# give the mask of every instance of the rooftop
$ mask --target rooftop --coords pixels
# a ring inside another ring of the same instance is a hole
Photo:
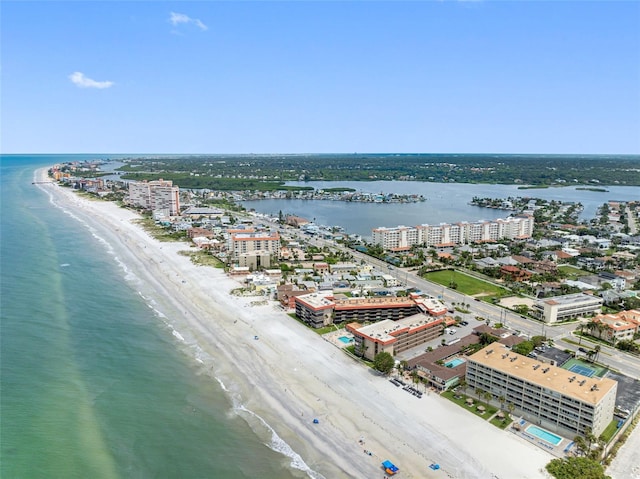
[[[583,293],[577,293],[573,294],[559,296],[555,296],[541,301],[546,304],[555,305],[568,305],[585,301],[601,301],[601,298],[590,295]]]
[[[396,321],[390,320],[384,320],[365,326],[361,326],[355,322],[348,325],[350,330],[356,334],[366,337],[367,339],[383,343],[395,342],[396,338],[400,333],[407,332],[416,332],[425,328],[434,326],[438,324],[442,323],[442,319],[438,319],[422,314],[415,314]]]
[[[596,404],[610,391],[617,388],[617,381],[605,378],[588,378],[558,367],[543,363],[537,360],[520,355],[511,351],[503,345],[493,343],[469,357],[468,360],[491,368],[521,379],[550,390],[579,400],[586,403]]]

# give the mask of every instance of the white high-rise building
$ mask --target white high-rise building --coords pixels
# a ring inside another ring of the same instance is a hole
[[[533,232],[534,218],[530,215],[520,215],[512,217],[490,221],[485,221],[469,223],[465,222],[450,224],[443,223],[438,225],[423,224],[414,227],[400,226],[394,228],[380,227],[372,230],[372,240],[374,244],[379,244],[386,250],[397,250],[410,249],[413,245],[436,246],[444,246],[493,241],[504,239],[523,239],[530,238]]]

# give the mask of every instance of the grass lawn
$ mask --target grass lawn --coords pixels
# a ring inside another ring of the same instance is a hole
[[[498,411],[496,407],[489,405],[474,398],[472,398],[474,402],[471,406],[467,405],[466,401],[469,396],[463,394],[459,394],[460,398],[456,398],[457,393],[450,391],[446,391],[442,393],[441,392],[441,396],[446,398],[462,407],[467,410],[486,420]],[[484,412],[478,411],[478,406],[482,406],[486,409]]]
[[[490,420],[490,423],[497,427],[501,429],[505,429],[513,420],[508,413],[505,413],[505,417],[504,419],[500,419],[496,417]]]
[[[454,270],[445,270],[426,273],[424,278],[447,287],[454,281],[457,285],[456,290],[467,295],[502,296],[510,293],[501,287]]]
[[[601,434],[607,443],[609,443],[617,431],[618,429],[617,425],[619,420],[615,419],[611,421],[611,422],[603,432],[602,434]]]
[[[568,275],[567,278],[572,280],[580,277],[589,275],[591,273],[582,270],[573,266],[567,265],[559,265],[558,269]]]
[[[287,313],[289,316],[312,331],[320,335],[322,335],[334,331],[345,328],[345,325],[331,325],[320,328],[314,328],[309,325],[297,317],[296,313]]]

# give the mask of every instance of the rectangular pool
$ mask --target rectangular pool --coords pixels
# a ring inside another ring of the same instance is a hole
[[[352,338],[345,336],[340,336],[338,339],[342,342],[346,344],[348,344],[352,342],[353,340]]]
[[[524,430],[527,432],[555,446],[556,446],[562,441],[562,437],[556,435],[550,432],[538,427],[534,425],[530,425]]]
[[[467,361],[463,360],[465,359],[458,358],[454,358],[456,359],[453,359],[444,363],[445,367],[450,368],[452,368],[460,365]]]

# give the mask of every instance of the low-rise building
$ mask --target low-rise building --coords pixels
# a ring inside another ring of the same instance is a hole
[[[532,306],[531,312],[533,316],[547,323],[553,323],[566,320],[593,314],[600,310],[603,302],[602,298],[582,293],[572,294],[552,297],[539,300]]]
[[[600,326],[592,329],[591,334],[596,336],[611,343],[623,340],[633,340],[635,334],[640,331],[640,311],[636,310],[629,310],[614,314],[598,315],[593,319],[593,323]]]
[[[439,347],[407,361],[407,367],[412,370],[416,370],[419,377],[425,380],[429,386],[441,391],[449,389],[460,383],[461,379],[465,377],[466,369],[466,360],[458,356],[462,350],[471,345],[479,343],[480,339],[477,335],[468,335],[458,339],[456,343]]]
[[[597,438],[613,420],[617,389],[617,382],[608,378],[586,377],[558,367],[545,364],[533,359],[512,352],[502,345],[493,343],[467,358],[466,382],[470,389],[478,389],[491,393],[494,398],[504,398],[506,402],[512,404],[517,412],[529,421],[570,438],[578,434],[585,434],[588,428]]]

